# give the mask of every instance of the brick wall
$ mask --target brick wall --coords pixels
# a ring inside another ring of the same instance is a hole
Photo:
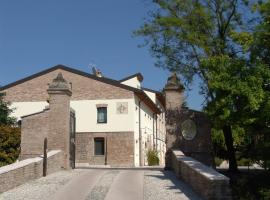
[[[41,156],[37,157],[28,159],[6,166],[0,168],[0,193],[4,192],[29,181],[32,180],[42,177],[43,169],[43,160]],[[50,174],[60,170],[63,164],[63,156],[62,152],[58,150],[53,150],[55,151],[48,152],[48,165],[47,169],[48,174]]]
[[[60,69],[56,70],[43,75],[27,81],[12,87],[5,90],[6,94],[6,100],[13,102],[25,102],[46,101],[49,97],[47,92],[48,86],[57,75],[60,71],[64,77],[67,81],[72,83],[72,96],[71,100],[83,100],[106,99],[112,99],[133,98],[133,92],[124,89],[108,84],[73,73]]]
[[[22,118],[21,137],[21,149],[20,160],[36,157],[37,156],[43,154],[43,150],[44,138],[48,136],[49,128],[48,123],[49,123],[48,119],[49,115],[49,110],[45,110],[44,112],[36,113],[38,114],[29,115],[28,117]]]
[[[117,166],[134,167],[134,132],[112,132],[110,133],[76,133],[76,163],[87,163],[90,165],[105,165],[105,156],[94,156],[94,137],[102,137],[107,138],[107,164],[111,166]]]
[[[229,200],[232,198],[229,183],[229,178],[219,173],[213,169],[197,161],[190,157],[186,156],[179,150],[174,150],[172,157],[172,163],[173,169],[178,177],[182,179],[191,186],[193,190],[199,194],[205,199],[210,200],[210,199],[221,200]]]

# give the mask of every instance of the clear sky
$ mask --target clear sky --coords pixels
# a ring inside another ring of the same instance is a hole
[[[148,12],[151,7],[150,1],[146,0],[48,0],[0,0],[0,85],[4,85],[58,64],[62,64],[71,67],[87,72],[91,72],[89,65],[94,64],[103,72],[104,76],[117,80],[138,72],[142,73],[144,77],[143,86],[157,90],[161,90],[166,82],[169,72],[154,67],[154,58],[152,58],[147,48],[138,48],[138,44],[142,44],[142,39],[132,37],[132,31],[136,30],[142,23]],[[187,101],[190,108],[197,109],[201,108],[202,97],[198,93],[198,88],[195,84],[192,91],[188,93],[188,97]]]

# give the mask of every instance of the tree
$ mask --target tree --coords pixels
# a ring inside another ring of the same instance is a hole
[[[10,104],[4,100],[4,94],[0,92],[0,167],[4,165],[13,163],[18,157],[19,156],[20,148],[20,128],[16,127],[16,119],[12,117],[10,117],[10,115],[12,111],[9,107]]]
[[[260,14],[259,24],[256,28],[254,32],[254,41],[251,50],[251,54],[253,61],[258,61],[258,59],[263,62],[270,67],[270,2],[269,0],[261,4],[257,4],[257,9]]]
[[[215,120],[216,128],[223,130],[230,165],[228,170],[237,171],[237,166],[233,144],[232,129],[234,123],[239,124],[248,122],[250,119],[235,117],[241,112],[253,112],[258,109],[258,105],[262,100],[261,96],[256,102],[257,95],[249,92],[258,92],[254,87],[257,83],[262,84],[259,80],[255,80],[249,84],[244,78],[253,80],[252,71],[255,67],[249,66],[246,60],[248,56],[247,48],[252,42],[252,35],[246,30],[244,25],[245,19],[240,10],[245,9],[247,13],[249,9],[247,1],[241,0],[230,0],[226,1],[218,0],[157,0],[153,1],[157,8],[150,15],[150,19],[134,34],[145,37],[146,45],[150,45],[150,51],[157,59],[156,65],[172,71],[178,72],[187,86],[192,81],[194,77],[198,77],[201,81],[201,92],[204,96],[206,101],[205,106],[210,118]],[[242,71],[247,74],[242,78]],[[246,107],[242,103],[250,103]]]
[[[4,95],[4,93],[0,93],[0,125],[14,125],[16,121],[16,119],[12,117],[10,117],[10,113],[11,114],[13,110],[9,108],[9,106],[10,104],[4,100],[5,93]]]
[[[12,127],[8,125],[0,125],[0,167],[5,165],[13,163],[18,158],[20,151],[20,128],[16,127]]]
[[[264,97],[262,102],[257,112],[254,113],[254,123],[251,124],[248,130],[252,136],[252,145],[250,148],[252,153],[250,156],[255,160],[263,161],[263,163],[259,162],[267,169],[270,169],[270,133],[269,135],[270,129],[270,84],[268,76],[264,76]],[[261,65],[265,65],[270,70],[270,0],[267,1],[263,1],[263,3],[258,3],[256,6],[258,12],[260,13],[259,18],[259,22],[254,31],[253,36],[254,40],[251,46],[251,59],[252,63],[258,63]]]

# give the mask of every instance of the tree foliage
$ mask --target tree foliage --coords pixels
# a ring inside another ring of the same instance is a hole
[[[12,127],[8,125],[0,125],[0,167],[15,162],[19,155],[20,149],[20,128],[16,127]]]
[[[5,94],[4,93],[0,93],[0,125],[14,125],[16,121],[16,119],[12,117],[10,117],[10,113],[11,114],[13,110],[9,108],[10,104],[10,103],[5,101],[4,98]]]
[[[16,127],[16,119],[12,117],[10,117],[11,112],[12,114],[12,109],[9,108],[9,103],[4,100],[4,95],[2,92],[0,95],[0,166],[6,165],[12,163],[18,158],[20,150],[20,128]]]
[[[269,51],[269,34],[269,3],[259,5],[258,7],[262,17],[262,25],[258,25],[253,33],[248,16],[252,16],[252,6],[249,1],[239,0],[230,0],[226,1],[218,0],[155,0],[156,9],[152,11],[148,19],[140,29],[135,32],[135,35],[143,36],[153,56],[157,58],[156,65],[164,68],[170,71],[178,72],[187,86],[192,82],[194,77],[198,77],[201,81],[201,92],[205,98],[204,110],[213,121],[216,129],[223,131],[227,155],[230,162],[230,170],[237,171],[235,153],[234,132],[233,127],[239,127],[249,129],[246,127],[252,127],[261,120],[259,115],[263,108],[268,106],[268,94],[265,86],[269,84],[270,76],[269,65],[267,66]]]

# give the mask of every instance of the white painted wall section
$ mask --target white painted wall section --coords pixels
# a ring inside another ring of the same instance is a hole
[[[151,100],[155,103],[156,103],[156,94],[155,93],[144,90],[144,91]]]
[[[76,132],[121,132],[134,131],[134,118],[135,104],[134,99],[115,99],[111,100],[91,100],[71,101],[71,107],[75,110],[76,114]],[[14,102],[11,106],[14,110],[11,116],[15,117],[19,120],[22,118],[20,117],[38,112],[43,111],[46,106],[48,106],[48,102]],[[107,123],[101,124],[97,123],[97,104],[107,104]],[[122,102],[128,104],[128,110],[127,114],[117,114],[117,104]]]
[[[140,89],[141,87],[141,83],[138,79],[137,77],[134,77],[132,78],[122,82],[121,83],[125,85],[129,85],[128,86]]]
[[[41,101],[43,102],[13,102],[10,107],[11,108],[15,110],[11,113],[11,114],[12,117],[16,117],[18,121],[19,120],[20,120],[22,116],[23,116],[43,111],[45,108],[45,107],[49,105],[46,101]]]
[[[111,100],[91,100],[71,101],[71,107],[75,110],[76,114],[76,132],[117,132],[134,131],[134,116],[135,104],[133,99],[115,99]],[[107,123],[101,124],[97,123],[97,106],[95,106],[99,104],[107,104]],[[122,103],[128,103],[128,114],[117,114],[117,103]]]

